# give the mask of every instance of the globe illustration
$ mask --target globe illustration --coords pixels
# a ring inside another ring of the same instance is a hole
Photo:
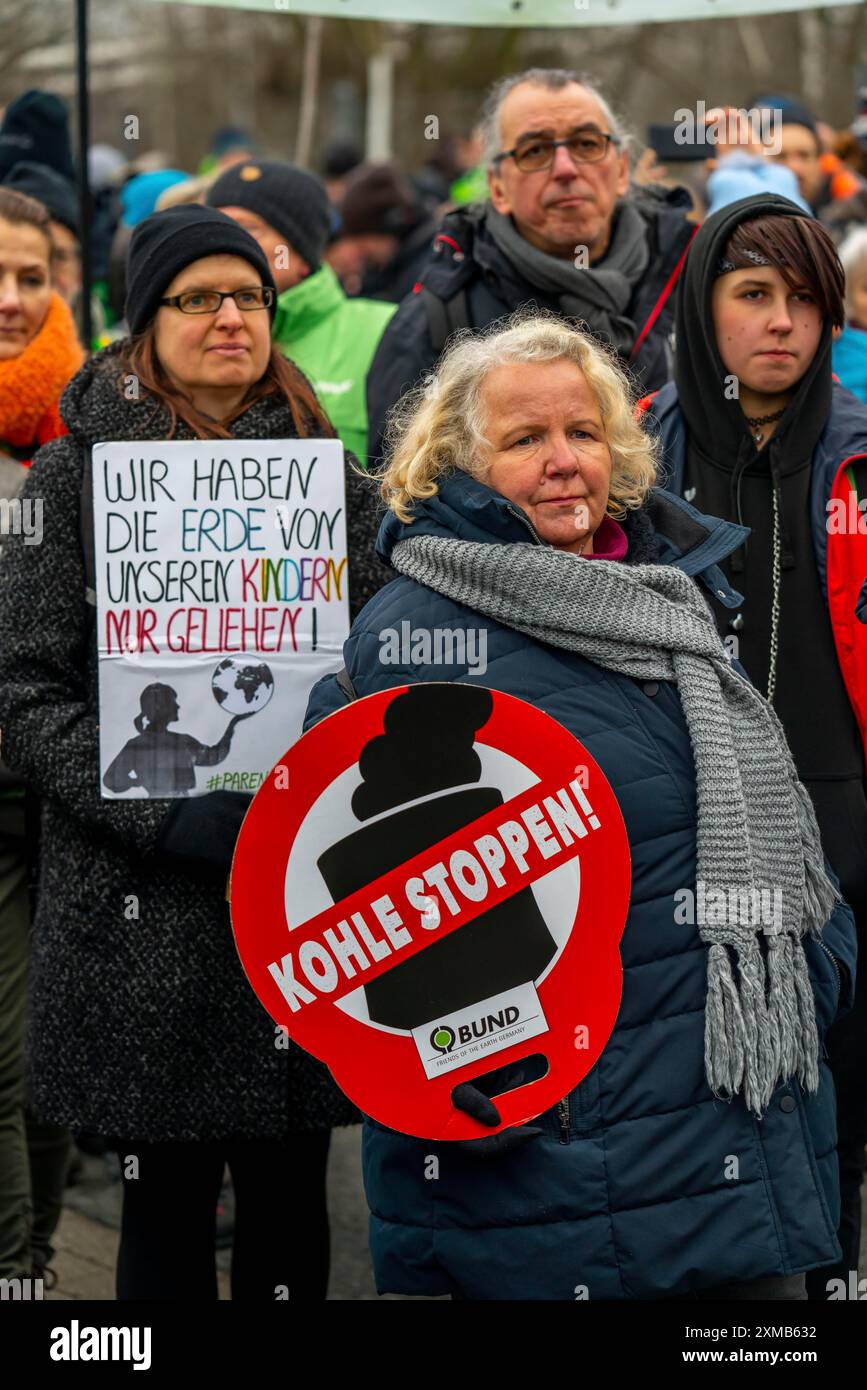
[[[273,676],[268,664],[251,662],[242,657],[224,659],[217,666],[212,677],[212,690],[214,697],[225,711],[233,715],[256,713],[265,707],[272,697],[274,686]]]

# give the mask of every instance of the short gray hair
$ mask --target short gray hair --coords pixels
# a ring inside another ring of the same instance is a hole
[[[499,150],[500,142],[499,118],[502,105],[507,97],[517,86],[527,83],[538,85],[553,91],[560,90],[570,85],[579,85],[598,101],[611,133],[620,137],[623,147],[628,147],[629,137],[621,122],[602,93],[590,82],[573,70],[535,67],[514,75],[499,79],[489,90],[483,105],[480,123],[484,141],[484,163],[490,168]]]

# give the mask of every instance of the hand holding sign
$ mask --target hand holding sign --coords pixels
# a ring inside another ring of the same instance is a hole
[[[561,1098],[594,1065],[612,1029],[620,997],[619,943],[629,899],[629,855],[622,818],[610,787],[582,745],[556,722],[520,699],[466,685],[432,684],[382,692],[341,710],[304,735],[279,761],[285,776],[266,781],[242,826],[232,872],[232,920],[241,961],[263,1005],[297,1042],[329,1065],[339,1085],[367,1114],[404,1132],[435,1138],[476,1138],[487,1131],[452,1103],[453,1089],[507,1063],[542,1053],[548,1065],[543,1075],[496,1098],[503,1127],[521,1124]]]

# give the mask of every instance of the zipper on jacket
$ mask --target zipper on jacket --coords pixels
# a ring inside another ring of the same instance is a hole
[[[830,959],[834,967],[837,980],[837,997],[839,1002],[842,990],[842,980],[839,965],[833,954],[821,939],[817,938],[820,947]]]
[[[543,543],[537,532],[525,514],[510,506],[508,506],[506,510],[526,527],[530,532],[535,543],[542,545]]]
[[[569,1144],[570,1116],[570,1099],[568,1095],[566,1098],[559,1103],[557,1108],[560,1122],[560,1143],[565,1144]]]

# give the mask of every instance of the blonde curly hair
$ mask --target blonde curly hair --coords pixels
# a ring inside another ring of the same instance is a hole
[[[503,364],[569,361],[579,367],[598,401],[612,462],[607,512],[617,519],[642,506],[657,477],[657,445],[634,418],[634,391],[612,351],[601,346],[585,332],[564,322],[554,314],[537,310],[521,311],[480,334],[467,330],[453,340],[434,372],[403,398],[391,414],[386,435],[386,466],[380,477],[382,498],[401,521],[411,522],[415,502],[436,496],[439,476],[458,468],[485,483],[490,442],[486,437],[481,388],[489,371]]]

